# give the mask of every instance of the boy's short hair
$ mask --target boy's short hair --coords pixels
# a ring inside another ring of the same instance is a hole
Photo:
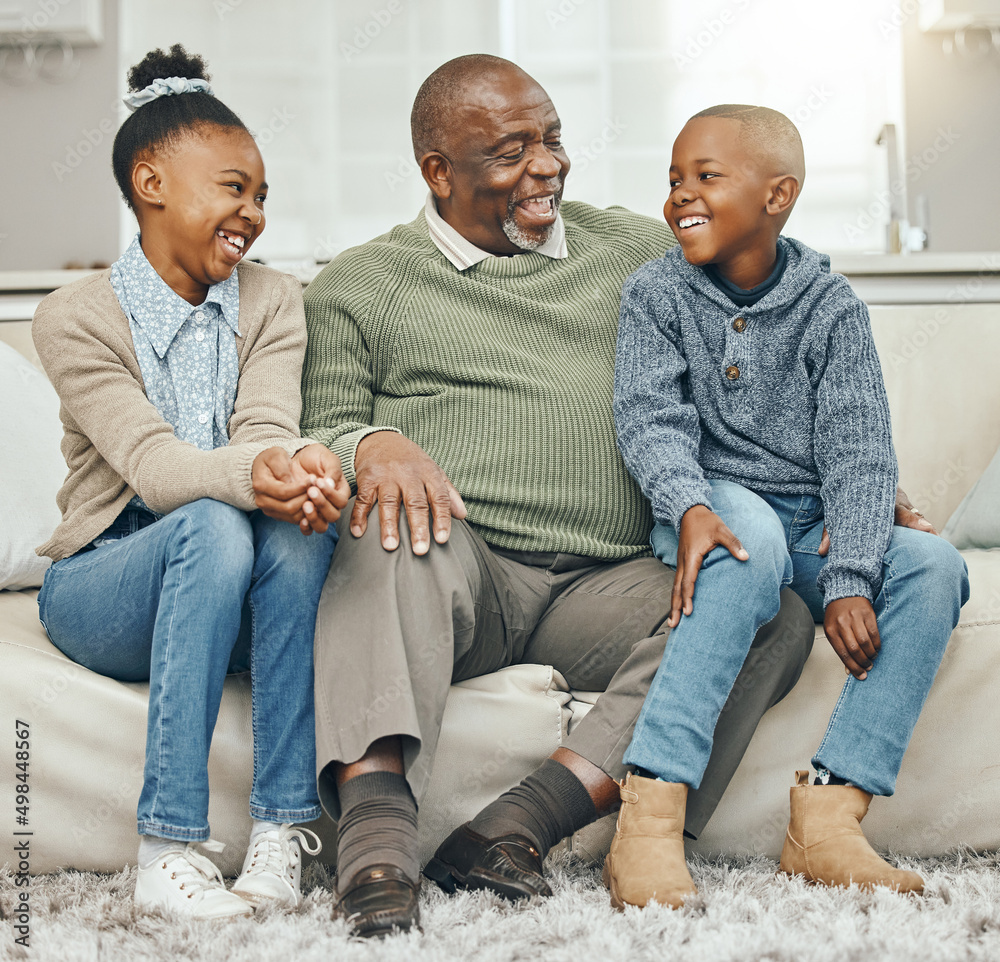
[[[691,119],[713,117],[735,120],[741,124],[740,140],[760,158],[767,160],[774,169],[767,172],[770,176],[788,174],[797,177],[801,188],[805,175],[804,152],[800,135],[794,123],[781,112],[768,107],[742,104],[723,104],[707,108],[695,114]]]

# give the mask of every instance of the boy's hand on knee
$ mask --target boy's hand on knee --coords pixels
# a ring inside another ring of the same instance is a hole
[[[725,547],[737,560],[744,561],[750,557],[741,543],[719,516],[703,505],[694,505],[684,513],[681,523],[678,541],[677,566],[673,585],[670,614],[667,622],[669,627],[676,627],[680,620],[681,614],[688,615],[692,614],[695,583],[705,556],[716,546]]]
[[[846,597],[831,602],[826,609],[824,621],[824,630],[830,643],[850,674],[862,681],[866,678],[880,647],[880,639],[874,609],[869,601],[862,597]]]

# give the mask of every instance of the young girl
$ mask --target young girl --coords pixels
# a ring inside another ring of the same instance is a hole
[[[112,268],[55,291],[40,304],[32,326],[37,351],[60,397],[68,475],[58,497],[63,521],[39,552],[53,559],[39,596],[40,618],[55,646],[87,668],[123,681],[150,680],[144,784],[138,806],[139,853],[135,903],[209,919],[249,914],[264,899],[293,906],[299,903],[300,846],[309,842],[292,824],[321,814],[315,787],[312,647],[317,604],[336,542],[335,522],[349,495],[337,456],[298,434],[305,329],[300,287],[294,279],[243,260],[264,225],[265,178],[262,158],[244,123],[212,94],[202,60],[175,44],[168,55],[156,49],[130,72],[129,116],[114,139],[113,168],[122,194],[139,221],[139,234]],[[251,671],[254,768],[250,801],[253,829],[243,872],[229,893],[217,868],[195,846],[219,852],[221,845],[209,839],[207,761],[226,671]]]

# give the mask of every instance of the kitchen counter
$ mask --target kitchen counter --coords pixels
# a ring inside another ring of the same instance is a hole
[[[848,277],[859,296],[869,304],[957,303],[1000,302],[1000,252],[928,252],[894,255],[873,253],[837,252],[831,254],[832,269]],[[47,292],[95,272],[91,270],[39,270],[35,271],[0,271],[0,321],[30,319],[39,301]],[[293,272],[304,282],[316,274],[320,268],[297,264]]]
[[[862,275],[970,274],[1000,272],[1000,252],[936,252],[927,251],[895,255],[878,253],[831,252],[832,270],[849,276]]]
[[[830,256],[832,269],[847,276],[858,295],[869,304],[969,303],[1000,302],[1000,252],[947,252],[935,253],[929,251],[897,255],[879,254],[835,253]]]

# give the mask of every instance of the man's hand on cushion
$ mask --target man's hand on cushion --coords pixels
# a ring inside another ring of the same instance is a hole
[[[913,505],[901,487],[897,487],[894,520],[895,525],[907,527],[938,534],[934,528]],[[824,528],[818,551],[819,556],[826,556],[830,547],[830,540],[828,530]]]
[[[433,538],[439,545],[448,541],[452,518],[465,519],[466,510],[462,499],[441,468],[416,444],[399,433],[382,431],[365,436],[356,448],[355,465],[357,492],[350,525],[352,535],[359,538],[366,532],[368,515],[377,502],[383,548],[390,551],[399,546],[399,513],[401,504],[405,511],[410,530],[412,551],[417,555],[426,554],[430,547],[429,523],[433,515]]]

